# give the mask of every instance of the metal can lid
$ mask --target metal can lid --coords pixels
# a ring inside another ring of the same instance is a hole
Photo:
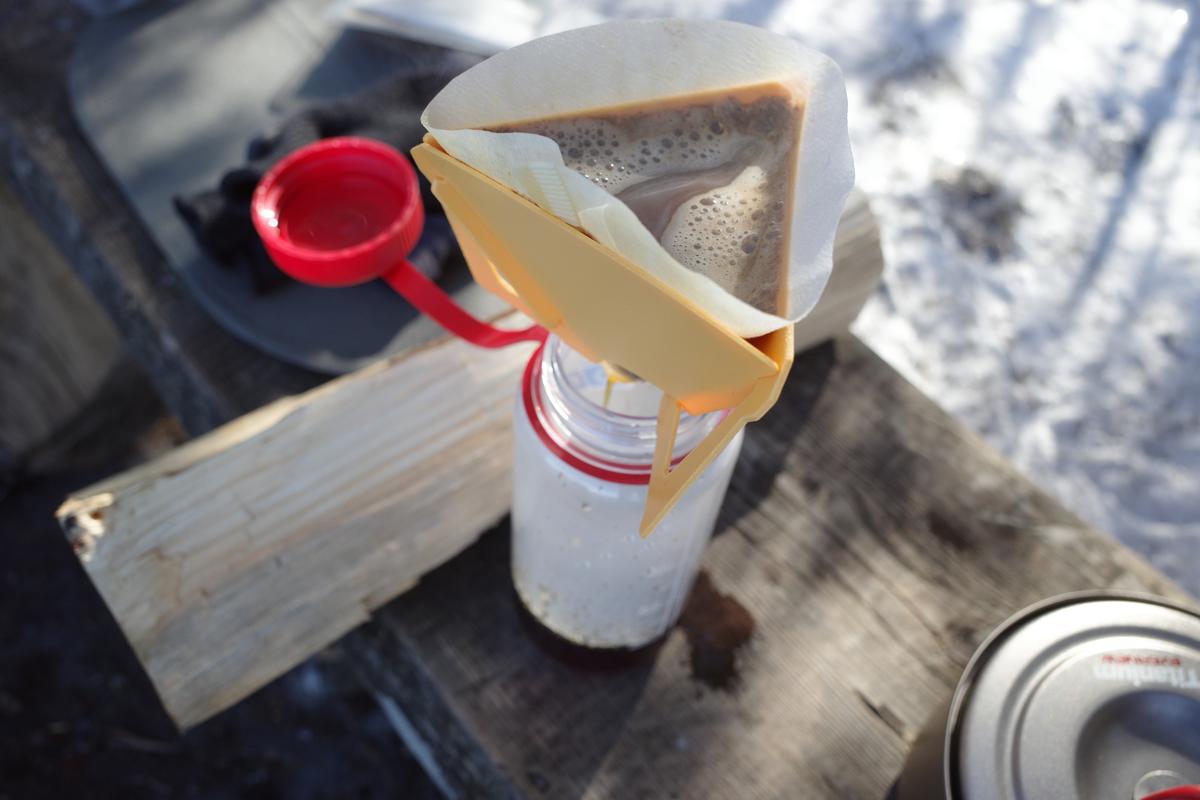
[[[960,687],[952,714],[950,782],[962,800],[1010,800],[1036,798],[1051,800],[1139,800],[1168,778],[1182,784],[1200,784],[1200,615],[1147,598],[1092,597],[1067,599],[1042,605],[1009,623],[976,655]]]

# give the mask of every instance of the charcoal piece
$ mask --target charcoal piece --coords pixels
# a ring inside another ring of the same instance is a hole
[[[203,250],[221,267],[244,273],[255,294],[265,294],[283,289],[294,281],[274,265],[254,230],[250,213],[250,200],[260,178],[282,158],[299,148],[324,138],[352,135],[379,140],[406,153],[420,143],[425,131],[419,120],[422,109],[455,73],[449,71],[404,76],[344,99],[310,107],[286,119],[276,131],[255,137],[247,146],[247,163],[231,167],[222,177],[217,187],[174,198],[174,205]],[[419,182],[427,219],[426,232],[413,255],[423,271],[435,278],[457,250],[439,204],[422,176]]]

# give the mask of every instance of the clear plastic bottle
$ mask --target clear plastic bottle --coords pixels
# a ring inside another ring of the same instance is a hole
[[[513,578],[520,597],[533,616],[555,634],[575,644],[596,648],[637,648],[656,640],[673,625],[696,574],[741,447],[742,433],[711,463],[647,539],[638,535],[655,443],[656,416],[662,392],[641,380],[609,386],[604,368],[585,359],[553,336],[538,356],[531,360],[518,395],[514,421]],[[684,415],[678,427],[674,458],[680,459],[723,419],[724,411],[695,417]]]

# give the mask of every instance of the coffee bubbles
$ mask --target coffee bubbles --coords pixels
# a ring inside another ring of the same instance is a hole
[[[498,132],[524,132],[544,135],[557,143],[567,166],[623,201],[677,262],[714,280],[722,288],[760,310],[775,314],[785,313],[787,290],[787,233],[795,159],[803,109],[781,86],[768,85],[663,100],[651,104],[602,109],[585,114],[512,123],[492,129]]]
[[[709,276],[723,288],[759,309],[775,312],[775,300],[781,295],[780,282],[786,274],[785,256],[781,249],[782,205],[772,210],[769,177],[763,167],[756,164],[745,168],[728,184],[703,193],[677,208],[661,238],[663,245],[676,259]]]

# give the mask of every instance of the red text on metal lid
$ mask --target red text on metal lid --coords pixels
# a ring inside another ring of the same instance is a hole
[[[1098,680],[1124,683],[1137,687],[1147,684],[1168,686],[1184,689],[1200,689],[1200,670],[1195,666],[1188,666],[1179,656],[1164,654],[1116,652],[1104,654],[1096,659],[1092,666],[1093,677]]]
[[[1129,664],[1183,667],[1183,661],[1176,656],[1133,654],[1114,654],[1110,653],[1101,657],[1101,663],[1122,664]]]

